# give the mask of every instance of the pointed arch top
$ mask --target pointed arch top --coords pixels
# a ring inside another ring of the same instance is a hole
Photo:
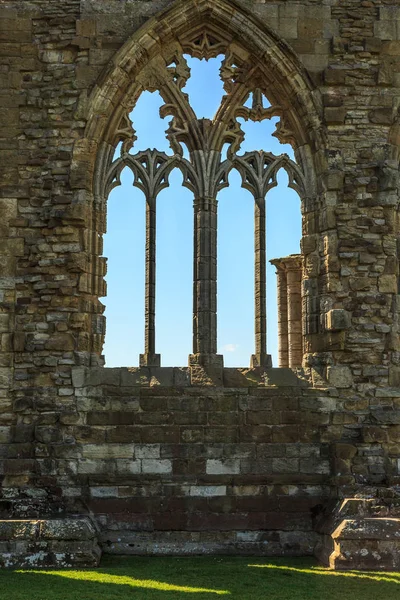
[[[209,58],[226,52],[233,42],[240,52],[248,54],[253,62],[258,64],[263,78],[269,88],[270,103],[279,104],[288,115],[285,124],[289,122],[294,137],[293,144],[298,147],[305,143],[314,144],[320,128],[320,117],[321,103],[304,67],[289,45],[255,17],[234,2],[225,0],[177,0],[174,4],[149,21],[137,31],[131,37],[113,57],[93,89],[89,102],[90,112],[85,134],[87,138],[97,142],[104,140],[110,141],[111,132],[116,130],[121,119],[123,109],[135,101],[135,91],[132,86],[142,69],[158,54],[173,60],[174,46],[178,41],[184,51],[196,57]]]

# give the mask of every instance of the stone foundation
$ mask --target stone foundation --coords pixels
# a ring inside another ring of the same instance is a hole
[[[400,570],[400,499],[384,502],[380,502],[375,499],[367,499],[355,498],[340,501],[330,514],[328,509],[319,521],[316,527],[321,536],[315,550],[316,556],[325,564],[333,569],[344,570],[360,569],[365,570]]]
[[[42,401],[19,407],[20,425],[10,432],[9,442],[3,448],[5,474],[0,505],[4,519],[53,519],[60,515],[90,515],[96,524],[99,543],[106,554],[249,554],[271,556],[313,555],[321,534],[325,536],[318,557],[335,568],[346,568],[348,558],[331,558],[340,541],[342,554],[373,530],[364,524],[349,536],[349,525],[340,529],[344,513],[335,508],[341,485],[348,498],[366,490],[386,506],[385,519],[397,518],[394,512],[396,487],[387,487],[383,466],[392,460],[384,444],[366,440],[376,431],[368,409],[354,404],[353,419],[349,420],[349,400],[345,400],[346,389],[312,386],[310,371],[285,369],[147,368],[76,368],[73,372],[74,393],[60,402],[57,426],[43,425],[49,411],[40,410]],[[384,422],[386,437],[395,440],[398,429],[392,411],[372,410]],[[398,552],[395,533],[386,545],[385,565],[390,565],[390,553]],[[373,566],[354,550],[350,568]],[[56,545],[61,549],[81,542],[61,533]],[[354,429],[354,417],[363,417],[364,429]],[[51,548],[45,551],[45,561],[52,561]],[[359,482],[367,477],[369,488]],[[367,548],[376,548],[372,540]]]
[[[64,518],[33,520],[0,520],[0,567],[11,568],[66,567],[93,567],[98,566],[101,555],[101,550],[98,544],[95,528],[88,518],[75,518],[71,517]]]

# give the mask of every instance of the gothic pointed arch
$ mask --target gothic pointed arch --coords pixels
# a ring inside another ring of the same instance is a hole
[[[303,232],[314,235],[320,176],[325,167],[324,138],[319,93],[314,87],[304,67],[289,45],[242,7],[226,0],[177,0],[171,7],[150,20],[134,34],[113,57],[95,85],[88,101],[87,123],[84,137],[75,143],[70,183],[78,191],[86,223],[86,244],[91,255],[88,272],[82,274],[82,291],[91,297],[94,340],[91,348],[94,353],[101,352],[104,329],[98,297],[105,294],[104,284],[105,262],[101,255],[101,237],[105,230],[105,209],[108,192],[118,183],[121,169],[133,160],[127,156],[135,141],[135,134],[129,116],[142,91],[159,91],[164,102],[160,115],[173,117],[166,135],[174,153],[173,165],[165,166],[166,177],[159,180],[165,186],[169,170],[175,166],[182,170],[185,187],[201,189],[201,202],[195,197],[195,209],[204,213],[204,226],[216,217],[216,206],[210,200],[218,190],[227,185],[227,174],[232,167],[242,172],[246,188],[246,168],[262,160],[269,174],[263,185],[264,192],[276,184],[276,173],[282,167],[288,172],[290,185],[301,194],[303,217]],[[206,59],[224,55],[220,73],[226,94],[213,121],[196,118],[183,90],[190,73],[184,58],[185,54]],[[274,135],[283,143],[290,143],[294,150],[297,165],[283,155],[276,160],[265,155],[256,155],[249,161],[238,160],[235,153],[240,147],[242,135],[238,118],[260,121],[276,116],[280,118]],[[194,352],[214,355],[216,350],[215,300],[209,298],[206,312],[195,307],[194,328]],[[315,244],[310,251],[309,263],[313,265],[311,281],[305,283],[306,296],[305,306],[315,307],[310,318],[315,321],[318,267],[317,249]],[[225,144],[229,145],[228,160],[221,165],[217,156]],[[122,142],[121,159],[113,170],[112,162],[116,146]],[[190,165],[182,156],[182,143],[188,147],[192,158]],[[213,281],[204,282],[204,294],[208,294]],[[252,109],[245,106],[251,95]],[[316,330],[306,326],[305,330],[312,334]],[[263,106],[266,98],[270,107]],[[266,219],[261,209],[261,220]],[[207,156],[201,153],[207,147]],[[265,284],[262,277],[258,285]]]
[[[82,187],[94,191],[93,175],[103,145],[115,147],[116,143],[130,134],[127,116],[142,91],[157,85],[157,65],[161,56],[166,64],[174,63],[180,51],[186,52],[195,57],[208,59],[221,54],[226,54],[224,79],[227,87],[230,76],[243,77],[250,67],[253,87],[260,86],[273,107],[279,107],[280,120],[276,134],[279,140],[291,143],[298,154],[296,158],[310,179],[314,175],[315,163],[311,157],[316,153],[321,154],[324,146],[324,131],[322,125],[322,102],[303,65],[289,45],[242,7],[226,0],[177,0],[171,7],[149,21],[137,31],[131,37],[114,56],[99,78],[88,101],[88,116],[84,138],[76,142],[71,180],[73,187]],[[83,181],[79,165],[81,161],[85,161],[85,176]]]

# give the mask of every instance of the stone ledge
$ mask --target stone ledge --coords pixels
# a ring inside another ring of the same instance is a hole
[[[105,554],[155,556],[213,555],[278,556],[312,556],[314,547],[317,540],[317,535],[314,531],[252,530],[246,530],[228,531],[224,530],[206,531],[129,531],[123,530],[113,531],[109,530],[101,533],[101,540]]]
[[[75,388],[102,386],[103,385],[119,387],[135,387],[139,388],[148,387],[198,387],[211,386],[232,388],[243,387],[308,387],[310,383],[310,372],[301,368],[265,368],[261,367],[247,368],[224,368],[204,367],[200,365],[189,367],[119,367],[115,368],[99,367],[73,367],[72,372],[72,381]]]
[[[26,568],[49,567],[75,567],[98,566],[101,556],[101,549],[98,543],[96,531],[90,519],[86,517],[72,517],[63,519],[23,520],[0,520],[0,567],[11,568],[21,567]]]
[[[400,570],[400,518],[390,518],[390,507],[385,507],[389,514],[385,517],[373,516],[380,513],[382,509],[374,499],[351,498],[340,501],[331,512],[323,515],[317,524],[316,531],[322,535],[316,547],[315,555],[322,563],[336,570]],[[392,512],[396,514],[396,505]]]

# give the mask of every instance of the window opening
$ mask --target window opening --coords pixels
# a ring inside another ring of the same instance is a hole
[[[288,187],[289,179],[284,169],[280,169],[277,175],[277,186],[270,190],[267,196],[267,233],[266,237],[267,259],[267,317],[268,327],[267,331],[268,349],[272,356],[273,366],[288,366],[288,358],[283,358],[284,351],[288,350],[283,331],[285,327],[284,320],[287,324],[287,308],[285,317],[284,311],[283,300],[278,297],[279,270],[276,265],[276,259],[280,259],[279,263],[284,269],[284,258],[288,256],[287,266],[294,267],[300,263],[293,258],[300,255],[301,221],[300,199],[297,193]],[[284,289],[279,290],[281,294],[288,294],[287,283]],[[282,335],[279,341],[279,330],[282,330]],[[300,307],[292,307],[298,311]],[[299,298],[292,298],[293,302]],[[295,288],[296,294],[299,288]],[[273,265],[269,262],[273,260]]]
[[[156,243],[157,249],[156,272],[156,348],[162,358],[162,366],[182,366],[187,364],[187,358],[191,351],[192,337],[193,273],[193,201],[191,193],[182,187],[182,174],[176,170],[171,173],[169,178],[170,186],[162,191],[157,198],[157,230]]]
[[[121,176],[121,186],[114,189],[109,195],[107,211],[107,231],[104,237],[104,254],[107,258],[107,296],[102,300],[105,304],[106,330],[104,353],[107,367],[130,366],[137,364],[139,354],[143,349],[144,284],[145,226],[145,200],[142,192],[132,187],[133,175],[129,169],[123,169]]]
[[[288,186],[304,197],[305,181],[300,168],[293,161],[291,148],[285,153],[280,142],[294,139],[283,109],[268,102],[260,68],[253,64],[246,53],[233,43],[221,58],[221,44],[210,32],[204,32],[186,44],[193,57],[185,55],[178,43],[170,46],[165,56],[157,56],[137,75],[137,83],[142,91],[132,112],[123,118],[117,133],[123,141],[119,157],[115,159],[106,175],[106,189],[110,190],[119,183],[122,169],[127,165],[134,174],[134,184],[146,196],[145,309],[145,347],[140,360],[142,365],[158,366],[161,360],[156,347],[156,320],[159,327],[162,310],[156,318],[157,281],[161,276],[160,265],[175,250],[167,246],[176,243],[174,236],[167,237],[177,224],[171,220],[183,212],[173,207],[183,197],[180,191],[168,196],[163,192],[175,178],[174,170],[180,170],[183,178],[181,185],[191,193],[193,204],[193,246],[185,252],[182,247],[177,253],[193,255],[193,348],[188,363],[222,366],[224,357],[217,354],[217,229],[218,195],[229,185],[228,174],[235,172],[242,187],[252,195],[254,210],[253,242],[254,336],[255,340],[251,366],[269,367],[272,359],[267,349],[266,250],[266,218],[267,196],[278,184],[277,173],[282,169],[288,172]],[[160,263],[156,263],[157,241],[165,245]],[[169,210],[164,203],[159,218],[160,193],[169,199]],[[190,228],[180,222],[181,235],[176,236],[181,242]],[[287,217],[287,208],[284,201],[285,193],[280,191],[280,207]],[[162,234],[158,231],[160,216],[169,232]],[[149,118],[149,109],[156,109],[161,118]],[[213,118],[198,117],[213,113],[219,98],[219,105]],[[301,279],[301,257],[298,257],[297,271]],[[239,231],[234,235],[238,239],[244,237]],[[164,339],[161,328],[157,340]],[[130,126],[131,120],[136,128],[136,133]],[[225,307],[219,306],[220,317]],[[289,231],[286,223],[281,231]],[[245,314],[252,314],[249,306]],[[155,148],[150,147],[154,138]],[[210,85],[214,76],[215,85]]]
[[[188,94],[190,104],[195,112],[198,119],[212,119],[216,113],[221,103],[222,98],[224,94],[223,84],[219,74],[223,58],[222,55],[209,60],[193,58],[188,55],[184,55],[191,72],[191,75],[182,91]]]
[[[229,187],[221,191],[218,196],[218,263],[217,280],[218,284],[217,301],[218,329],[218,349],[224,358],[224,365],[228,367],[239,367],[248,364],[254,345],[254,200],[248,191],[241,188],[241,177],[237,171],[232,171],[229,176]]]

